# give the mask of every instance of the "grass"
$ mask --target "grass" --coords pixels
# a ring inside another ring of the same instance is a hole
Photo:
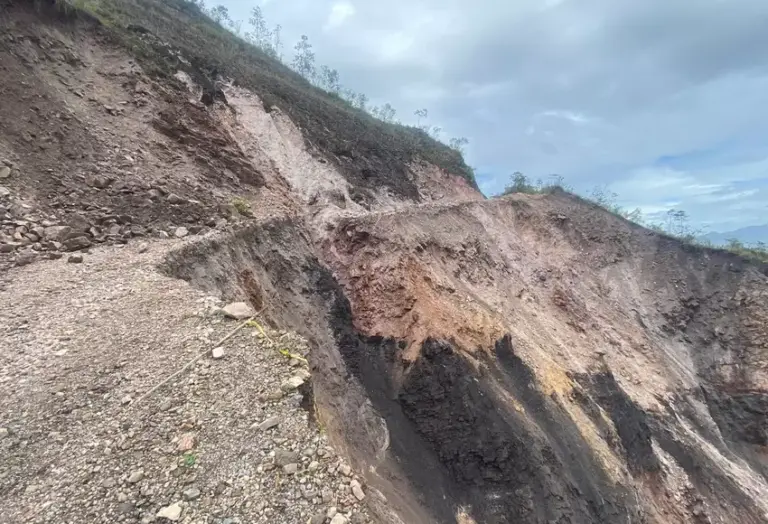
[[[186,452],[182,457],[182,466],[188,468],[192,468],[196,465],[197,461],[197,455],[192,452]]]
[[[232,200],[232,204],[239,214],[246,217],[249,217],[253,216],[251,208],[249,202],[242,198],[236,198]]]
[[[204,15],[197,6],[184,0],[57,0],[68,10],[74,9],[96,18],[115,40],[131,51],[149,73],[174,81],[171,76],[179,69],[185,70],[196,81],[206,87],[217,73],[257,93],[261,98],[267,111],[277,106],[284,111],[303,132],[308,148],[322,154],[338,168],[352,184],[361,189],[352,197],[362,202],[370,199],[370,191],[385,186],[397,195],[418,200],[418,190],[406,173],[408,164],[419,159],[429,162],[466,179],[473,187],[477,187],[472,170],[465,163],[460,153],[433,139],[420,129],[380,121],[337,96],[317,88],[291,69],[223,28]],[[185,64],[173,50],[177,50],[189,63]]]

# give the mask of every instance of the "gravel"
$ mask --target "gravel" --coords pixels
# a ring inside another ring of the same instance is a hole
[[[281,384],[312,381],[303,363],[284,357],[277,349],[288,349],[292,355],[307,355],[307,344],[297,335],[266,330],[267,339],[256,328],[246,327],[220,345],[215,344],[239,324],[217,313],[223,304],[217,297],[209,297],[184,282],[162,276],[154,266],[178,241],[153,241],[140,245],[94,247],[86,264],[69,264],[65,259],[45,260],[0,274],[0,428],[2,522],[57,523],[171,522],[254,523],[290,523],[371,522],[361,496],[362,481],[331,447],[301,406],[303,395],[294,389],[282,394]],[[147,393],[202,353],[212,355],[215,347],[227,358],[199,358],[186,370],[146,397]]]

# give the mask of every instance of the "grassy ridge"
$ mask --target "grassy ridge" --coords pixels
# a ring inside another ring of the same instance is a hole
[[[385,186],[398,196],[417,199],[418,191],[406,174],[408,164],[418,159],[425,160],[467,180],[473,187],[477,187],[472,171],[465,163],[460,153],[433,139],[418,128],[383,122],[352,106],[340,97],[317,88],[291,69],[213,22],[195,5],[184,0],[57,0],[62,9],[85,13],[98,19],[111,35],[133,53],[150,73],[169,77],[179,69],[186,69],[199,82],[211,81],[214,71],[257,93],[262,99],[267,110],[276,106],[286,113],[302,130],[309,147],[320,152],[336,165],[349,181],[358,188],[358,196],[364,202],[372,189]],[[184,64],[173,50],[177,50],[191,64]]]

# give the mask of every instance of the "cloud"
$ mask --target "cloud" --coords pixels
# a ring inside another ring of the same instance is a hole
[[[355,14],[355,8],[351,3],[345,2],[339,2],[332,5],[324,28],[326,31],[337,28],[342,25],[351,17]]]
[[[679,202],[698,223],[727,229],[766,221],[768,196],[768,82],[768,3],[763,0],[648,0],[641,2],[606,0],[520,0],[512,3],[493,0],[405,0],[341,2],[337,0],[283,0],[263,6],[268,21],[283,24],[287,55],[300,34],[309,34],[319,63],[338,68],[344,86],[367,94],[374,104],[391,103],[406,123],[416,108],[429,109],[429,124],[442,126],[445,137],[462,136],[469,138],[468,162],[484,174],[480,185],[488,194],[502,191],[510,173],[519,170],[537,179],[557,172],[579,191],[609,184],[625,201],[654,209]],[[235,17],[247,19],[243,2],[223,0]]]

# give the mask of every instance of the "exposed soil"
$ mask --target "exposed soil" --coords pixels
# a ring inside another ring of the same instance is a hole
[[[0,444],[8,457],[0,468],[0,522],[161,522],[178,501],[182,522],[270,522],[343,524],[371,519],[394,523],[765,523],[768,515],[768,269],[728,253],[691,247],[641,228],[566,193],[485,199],[459,174],[407,147],[394,135],[334,107],[326,95],[307,96],[294,79],[248,76],[258,88],[212,74],[197,55],[164,77],[146,73],[147,61],[130,56],[115,35],[87,20],[55,17],[17,3],[2,6],[0,164],[11,168],[0,189],[0,336]],[[213,303],[248,300],[259,318],[223,344],[224,358],[213,358],[212,345],[235,325],[210,311]],[[159,45],[151,27],[133,31]],[[347,138],[364,128],[359,143]],[[278,416],[277,427],[259,426]],[[205,357],[182,369],[198,353]]]

